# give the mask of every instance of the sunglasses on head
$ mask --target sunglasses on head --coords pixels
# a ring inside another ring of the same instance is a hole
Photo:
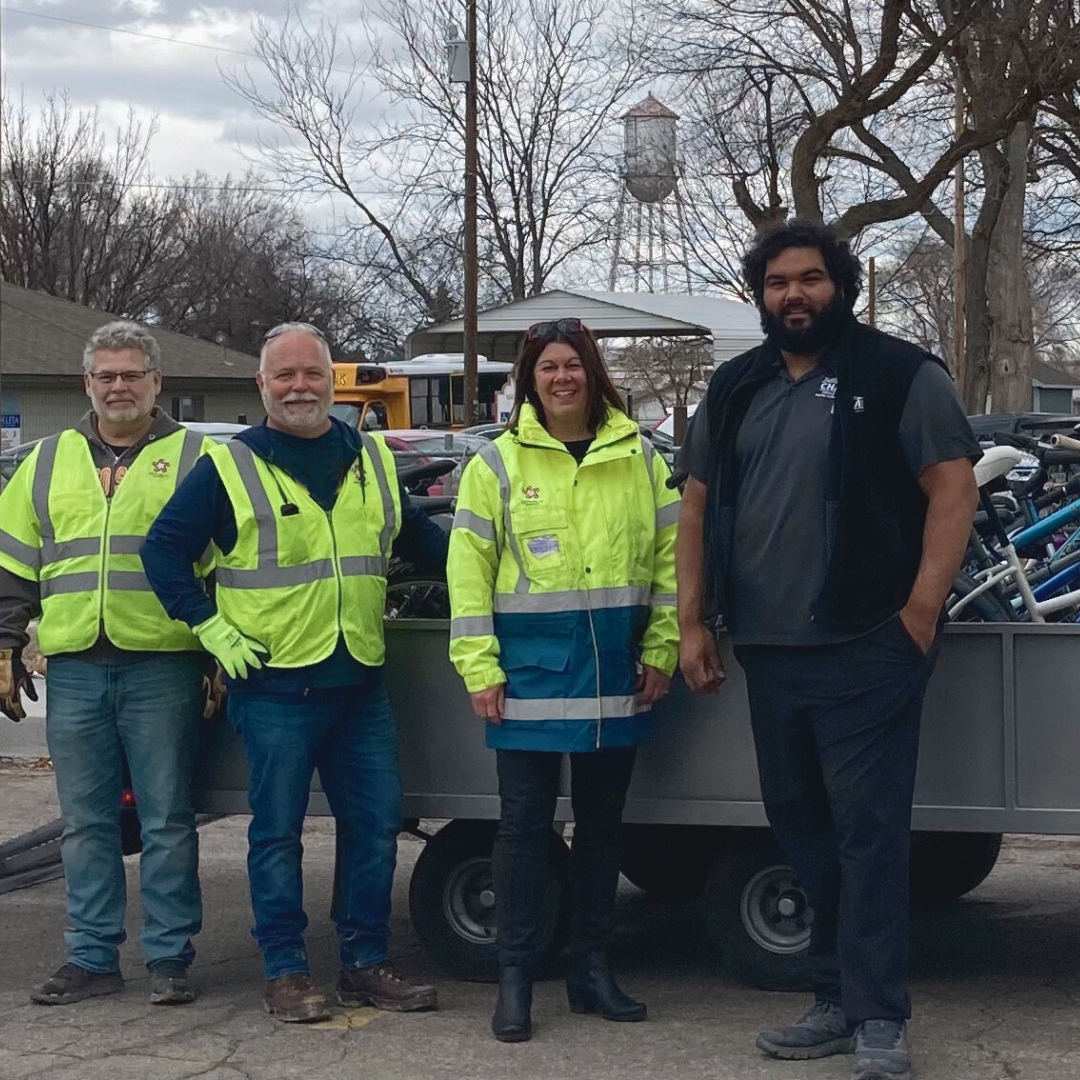
[[[585,331],[584,324],[577,318],[567,318],[556,321],[539,322],[529,326],[525,333],[526,340],[541,341],[553,341],[562,336],[581,333]]]

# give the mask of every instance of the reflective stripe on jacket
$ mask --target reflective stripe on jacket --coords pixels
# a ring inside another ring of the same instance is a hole
[[[490,747],[572,751],[638,743],[647,735],[647,725],[635,697],[638,662],[672,674],[678,653],[674,549],[679,496],[665,485],[670,472],[633,420],[611,409],[580,466],[569,452],[542,427],[532,406],[523,406],[517,430],[502,435],[468,464],[461,480],[448,563],[452,615],[450,656],[470,693],[506,682],[506,707],[503,725],[486,725]]]
[[[345,477],[331,513],[321,509],[303,485],[238,441],[214,448],[210,454],[231,501],[236,520],[237,542],[227,555],[215,549],[217,607],[225,617],[247,635],[263,643],[270,651],[269,667],[294,668],[315,664],[332,654],[341,633],[352,656],[362,664],[376,667],[384,662],[383,614],[386,594],[386,574],[393,540],[400,528],[401,508],[393,455],[380,438],[363,433],[361,454]]]
[[[179,430],[147,445],[132,460],[110,499],[106,498],[86,437],[75,429],[41,440],[0,495],[0,566],[21,577],[39,583],[42,613],[37,633],[44,656],[85,650],[96,642],[103,625],[107,639],[120,649],[161,652],[202,649],[186,624],[169,618],[148,584],[138,551],[157,515],[210,442],[192,431]]]

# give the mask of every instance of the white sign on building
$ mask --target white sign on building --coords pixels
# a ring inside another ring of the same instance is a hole
[[[21,443],[21,414],[17,412],[4,412],[0,421],[0,453]]]

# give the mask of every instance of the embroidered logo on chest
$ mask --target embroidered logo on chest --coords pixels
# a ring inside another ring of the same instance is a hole
[[[525,499],[533,501],[540,499],[540,492],[538,487],[534,486],[525,486],[524,491],[524,495]]]
[[[828,400],[835,400],[837,389],[837,378],[834,376],[827,376],[823,378],[818,390],[814,396]]]
[[[152,474],[162,476],[167,475],[170,465],[168,461],[164,459],[158,459],[152,463]]]

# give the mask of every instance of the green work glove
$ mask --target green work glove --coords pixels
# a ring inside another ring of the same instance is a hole
[[[248,668],[257,669],[263,667],[263,660],[269,659],[269,650],[259,642],[246,636],[218,613],[192,629],[206,650],[215,657],[230,678],[246,679],[248,675]]]

